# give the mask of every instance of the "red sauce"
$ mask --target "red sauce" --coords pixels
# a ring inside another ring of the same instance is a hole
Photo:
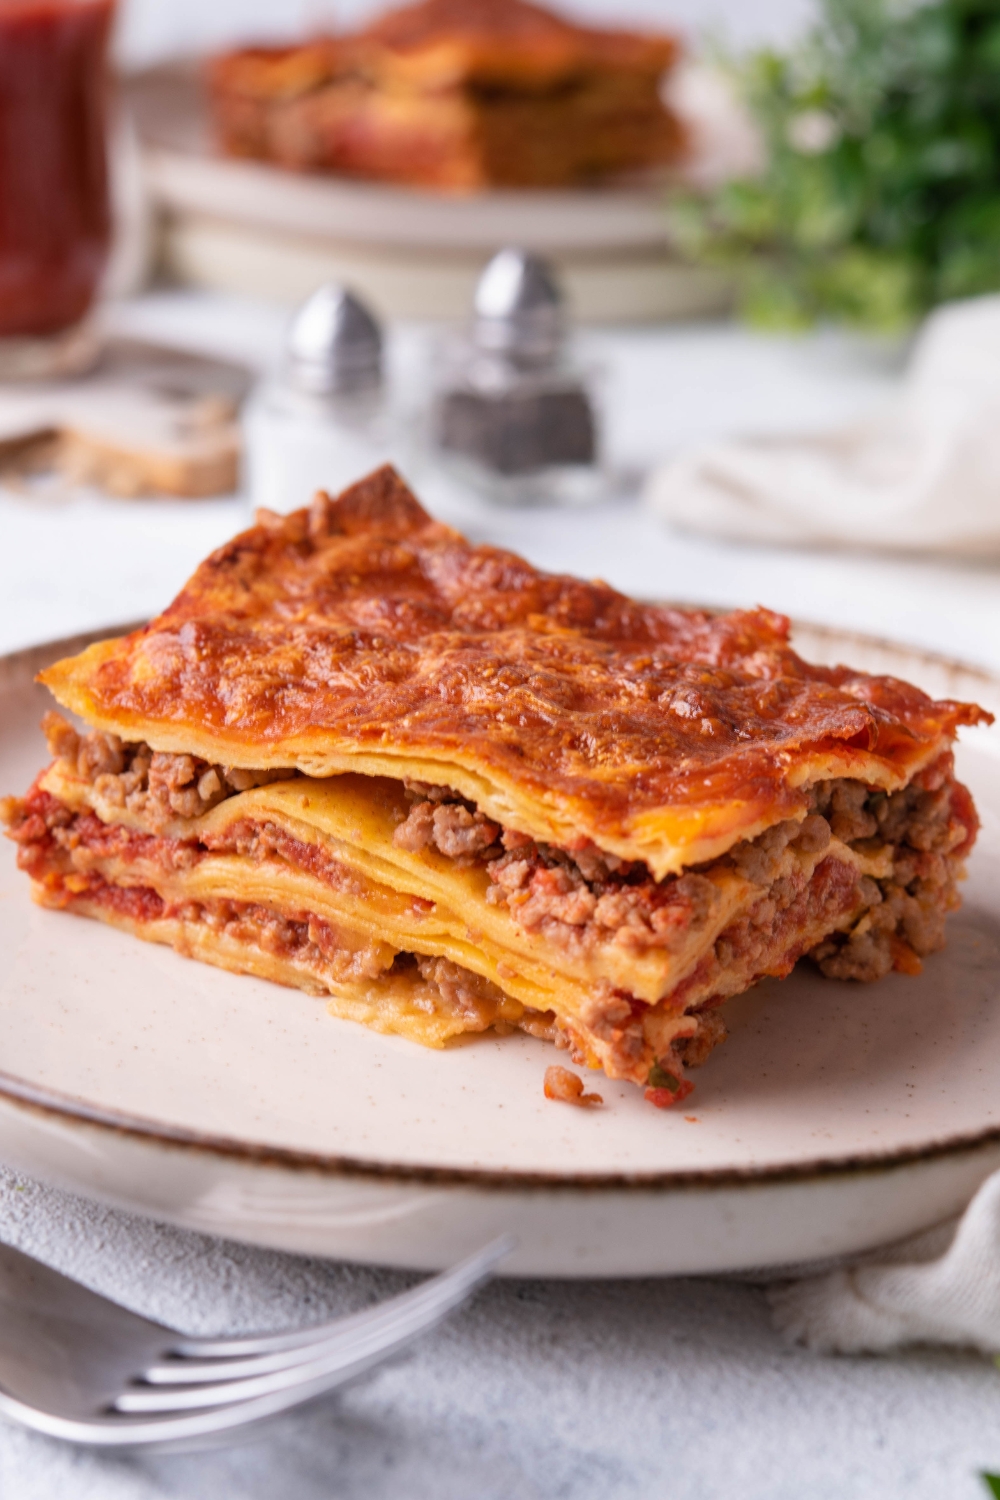
[[[98,875],[92,875],[87,890],[82,893],[81,899],[95,903],[138,922],[152,922],[165,916],[165,903],[156,891],[151,888],[138,886],[130,887],[111,885]],[[74,894],[68,898],[67,905],[73,906]]]
[[[0,0],[0,335],[39,335],[53,333],[79,322],[93,300],[107,257],[111,237],[106,156],[106,49],[115,0]]]

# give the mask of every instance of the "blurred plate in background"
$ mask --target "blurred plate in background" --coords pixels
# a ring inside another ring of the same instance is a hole
[[[297,303],[326,279],[346,281],[385,317],[460,318],[467,314],[478,273],[495,250],[510,243],[546,254],[555,262],[577,320],[596,323],[637,322],[711,315],[729,306],[729,283],[718,273],[681,264],[670,251],[664,206],[666,187],[662,178],[587,190],[508,190],[458,195],[283,170],[259,162],[224,158],[213,149],[202,86],[195,70],[175,67],[147,71],[128,80],[124,88],[137,125],[147,186],[160,215],[162,261],[167,272],[183,283]]]

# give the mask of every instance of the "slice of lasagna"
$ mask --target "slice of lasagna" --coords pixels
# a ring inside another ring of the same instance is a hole
[[[460,1033],[519,1027],[568,1049],[576,1060],[642,1086],[654,1104],[670,1105],[691,1091],[687,1075],[725,1035],[719,1005],[766,975],[783,976],[806,954],[833,978],[876,979],[894,968],[910,974],[938,947],[978,822],[968,791],[954,779],[951,746],[957,728],[989,718],[974,705],[935,701],[901,681],[804,663],[788,645],[788,621],[763,609],[719,616],[636,603],[603,584],[541,573],[513,554],[470,543],[429,517],[390,468],[287,517],[268,514],[205,561],[172,605],[142,631],[97,644],[41,674],[59,702],[90,726],[82,734],[53,712],[44,725],[54,759],[24,799],[7,798],[3,814],[40,904],[97,918],[197,958],[328,996],[333,1013],[437,1047]]]
[[[555,187],[594,180],[673,159],[679,152],[683,132],[661,97],[661,81],[679,53],[673,37],[582,27],[525,0],[425,0],[387,13],[360,31],[289,47],[243,49],[215,58],[208,70],[208,88],[218,137],[229,154],[264,158],[292,168],[322,170],[446,189],[467,190],[495,186]]]

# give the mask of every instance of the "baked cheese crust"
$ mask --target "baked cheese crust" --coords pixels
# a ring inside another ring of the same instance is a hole
[[[644,861],[658,879],[717,856],[784,819],[805,817],[811,784],[841,776],[893,791],[941,754],[960,725],[980,721],[975,706],[931,699],[898,679],[808,665],[789,647],[789,621],[764,609],[719,616],[635,603],[605,584],[543,573],[511,553],[472,544],[428,516],[392,469],[385,467],[333,500],[320,495],[309,510],[264,520],[211,555],[165,612],[138,633],[92,646],[40,674],[59,702],[101,730],[168,751],[241,768],[290,768],[317,779],[349,771],[452,786],[505,827],[571,849],[588,841],[625,859]]]

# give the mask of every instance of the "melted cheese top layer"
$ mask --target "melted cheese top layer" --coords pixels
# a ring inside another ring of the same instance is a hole
[[[320,494],[310,509],[264,520],[207,558],[172,605],[146,628],[49,667],[41,676],[60,702],[99,728],[170,751],[246,768],[293,767],[316,779],[347,771],[451,785],[503,825],[572,849],[589,841],[624,858],[645,860],[657,878],[720,855],[734,843],[804,810],[810,781],[842,775],[894,790],[937,755],[959,727],[989,717],[973,705],[936,701],[897,679],[805,664],[788,645],[789,621],[762,609],[719,616],[635,603],[604,584],[542,573],[515,555],[470,543],[429,517],[391,469],[381,469],[334,500]]]

